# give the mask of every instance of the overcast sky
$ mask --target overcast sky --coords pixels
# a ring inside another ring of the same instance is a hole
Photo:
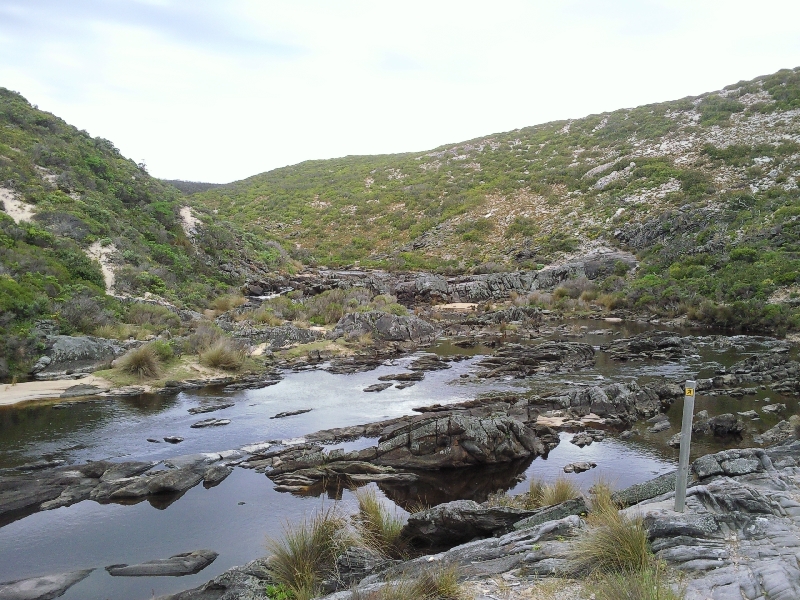
[[[127,157],[146,162],[153,176],[224,183],[303,160],[347,155],[414,151],[544,122],[694,95],[763,74],[800,65],[800,1],[648,0],[442,1],[248,0],[0,0],[0,85],[20,92],[31,102],[98,136],[110,139]]]

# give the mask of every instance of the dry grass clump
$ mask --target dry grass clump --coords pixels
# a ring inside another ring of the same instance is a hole
[[[232,340],[228,338],[220,338],[212,344],[206,349],[200,352],[200,363],[208,367],[226,370],[237,370],[241,368],[246,358],[244,350]]]
[[[146,379],[158,377],[161,373],[161,362],[155,347],[151,344],[147,344],[131,350],[120,358],[118,364],[119,368],[123,371],[134,375],[141,379]]]
[[[404,577],[388,583],[379,590],[367,593],[354,590],[351,600],[467,600],[467,595],[458,581],[458,569],[454,566],[432,569],[427,569],[413,577]]]
[[[135,330],[132,326],[125,324],[108,324],[106,325],[102,325],[94,329],[93,334],[98,337],[109,339],[126,340],[135,336]]]
[[[590,514],[587,518],[588,529],[575,543],[572,557],[575,570],[581,573],[599,572],[616,573],[642,572],[653,565],[654,558],[649,548],[648,535],[641,518],[631,518],[620,513],[617,506],[611,498],[610,486],[606,484],[594,485]]]
[[[650,566],[644,569],[625,572],[619,572],[605,573],[595,578],[588,586],[596,600],[681,600],[685,597],[683,593],[674,591],[664,577],[663,571],[657,561],[654,566]]]
[[[223,313],[245,304],[246,300],[242,295],[226,295],[217,298],[210,303],[213,310],[219,313]]]
[[[403,558],[407,552],[407,545],[401,534],[404,523],[401,518],[391,513],[380,501],[374,489],[368,488],[363,488],[356,491],[355,495],[358,502],[359,512],[354,517],[355,527],[363,541],[368,547],[385,556],[392,558]]]
[[[552,484],[548,484],[536,478],[530,480],[529,489],[527,493],[514,496],[510,496],[503,492],[491,495],[488,500],[490,505],[520,508],[531,510],[558,504],[582,495],[580,489],[569,480],[563,477],[558,477]]]
[[[165,328],[179,328],[181,324],[181,320],[179,316],[166,307],[158,305],[143,303],[134,303],[128,310],[126,317],[127,323],[138,325],[152,329]]]
[[[294,526],[286,526],[282,540],[269,540],[268,547],[272,554],[268,563],[268,570],[275,583],[292,592],[294,600],[309,600],[319,593],[323,581],[336,575],[336,560],[354,540],[348,526],[347,519],[332,509],[318,513],[312,518]]]

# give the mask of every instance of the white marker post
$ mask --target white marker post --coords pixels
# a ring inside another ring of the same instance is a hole
[[[685,393],[680,443],[679,464],[676,479],[675,504],[675,512],[684,513],[688,475],[692,426],[694,407],[696,382],[691,380],[687,380],[685,386]]]

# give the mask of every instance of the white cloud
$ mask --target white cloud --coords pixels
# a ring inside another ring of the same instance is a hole
[[[589,0],[476,2],[440,0],[435,2],[291,1],[239,0],[221,3],[211,1],[5,0],[0,6],[0,85],[20,91],[31,101],[93,134],[111,139],[128,157],[146,160],[152,173],[162,177],[225,182],[302,160],[346,155],[419,150],[513,128],[704,92],[744,79],[800,64],[799,6],[796,2],[765,0],[754,10],[752,2],[639,0],[598,2]]]

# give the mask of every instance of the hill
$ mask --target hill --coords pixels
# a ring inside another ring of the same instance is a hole
[[[192,214],[184,207],[182,194],[174,187],[149,176],[144,167],[122,156],[110,141],[92,137],[51,114],[39,110],[15,92],[0,88],[0,283],[0,379],[20,370],[35,352],[41,338],[31,333],[39,319],[54,320],[56,331],[92,333],[100,326],[117,322],[125,312],[124,298],[134,296],[154,296],[181,308],[203,309],[216,297],[239,286],[250,273],[267,269],[260,257],[265,256],[275,264],[276,250],[217,219],[216,224],[194,228]]]
[[[635,275],[605,283],[605,304],[672,316],[684,314],[719,325],[753,327],[797,327],[800,195],[800,68],[741,82],[700,96],[534,126],[415,153],[308,161],[190,196],[191,205],[237,223],[253,235],[273,240],[306,264],[337,266],[358,263],[362,266],[449,272],[533,269],[602,247],[634,250],[643,263]]]

